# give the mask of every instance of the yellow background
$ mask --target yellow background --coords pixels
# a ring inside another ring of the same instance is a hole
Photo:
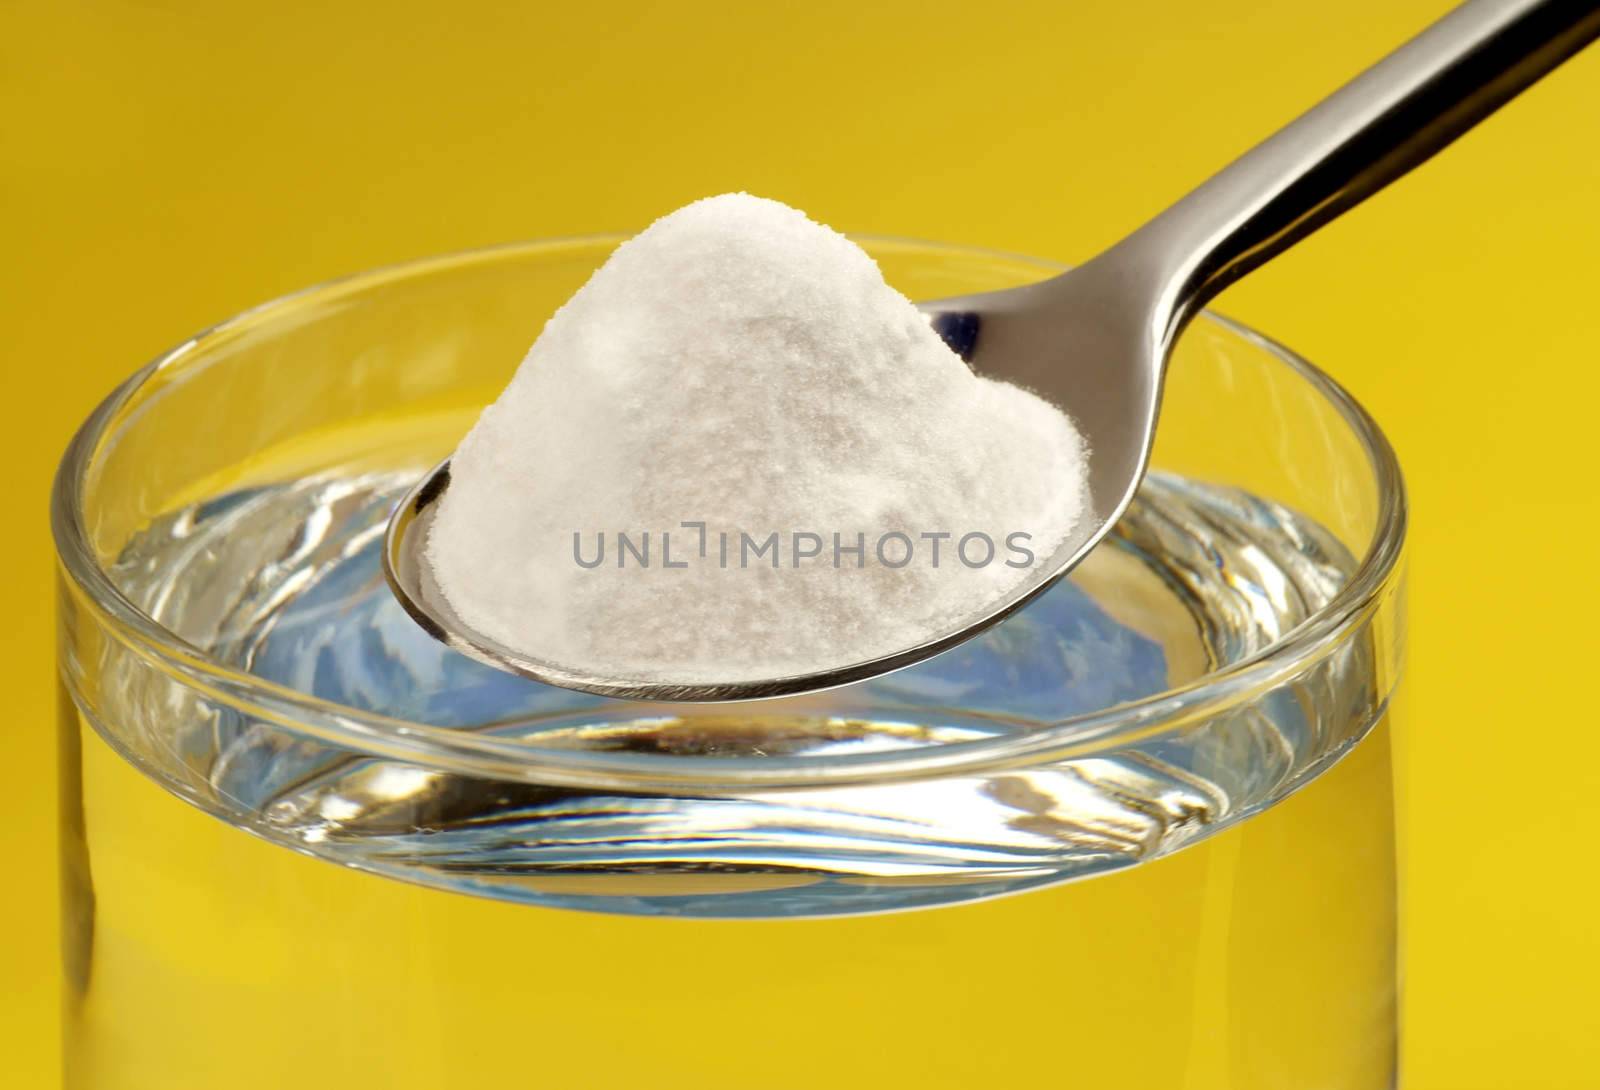
[[[1106,245],[1445,9],[1437,0],[1353,0],[1348,4],[854,0],[562,4],[0,3],[0,441],[10,476],[1,551],[10,594],[0,638],[11,708],[0,748],[5,787],[0,803],[0,1086],[49,1086],[55,1058],[51,553],[44,519],[48,478],[71,429],[110,385],[164,346],[244,306],[327,277],[405,258],[509,239],[636,227],[699,195],[740,188],[786,200],[843,229],[931,237],[1074,260]],[[1374,411],[1400,448],[1414,499],[1412,647],[1407,758],[1406,1049],[1412,1090],[1600,1086],[1592,803],[1600,792],[1600,741],[1590,708],[1600,584],[1595,574],[1594,407],[1600,388],[1600,48],[1570,63],[1432,163],[1224,296],[1219,308],[1275,334],[1334,372]]]

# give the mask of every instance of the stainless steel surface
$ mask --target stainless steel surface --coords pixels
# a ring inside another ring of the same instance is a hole
[[[447,461],[403,500],[389,527],[384,554],[385,573],[400,602],[429,632],[467,654],[513,672],[574,689],[655,700],[714,701],[767,697],[829,688],[894,670],[947,649],[1004,618],[1065,575],[1103,538],[1128,505],[1148,466],[1167,358],[1185,323],[1221,289],[1431,156],[1600,34],[1600,1],[1472,0],[1453,11],[1099,257],[1057,278],[1028,287],[923,304],[935,328],[977,371],[1023,385],[1068,410],[1089,442],[1092,517],[990,612],[895,654],[845,667],[751,683],[676,685],[591,677],[532,660],[471,632],[436,594],[419,555],[433,504],[449,484]]]

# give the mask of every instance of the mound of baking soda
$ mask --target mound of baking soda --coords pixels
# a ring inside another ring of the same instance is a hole
[[[855,243],[779,202],[733,193],[695,202],[661,219],[622,246],[548,322],[508,387],[457,448],[426,547],[427,561],[444,598],[467,626],[532,659],[613,681],[712,683],[772,678],[843,666],[920,644],[986,611],[1049,556],[1087,510],[1086,449],[1068,416],[1026,390],[975,375]]]

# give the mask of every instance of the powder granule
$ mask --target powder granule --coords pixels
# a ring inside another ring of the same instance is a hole
[[[974,375],[854,242],[779,202],[732,193],[695,202],[663,218],[621,247],[547,324],[503,395],[485,411],[458,448],[427,546],[427,558],[444,597],[468,626],[531,658],[611,680],[694,684],[764,679],[846,665],[918,644],[983,611],[1028,575],[1025,552],[1043,564],[1085,511],[1087,451],[1068,417],[1028,391]]]

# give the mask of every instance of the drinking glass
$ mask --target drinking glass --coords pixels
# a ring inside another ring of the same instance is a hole
[[[851,1088],[1043,1085],[1214,1088],[1391,1087],[1396,1077],[1396,908],[1391,706],[1402,662],[1404,495],[1393,453],[1372,420],[1328,377],[1275,342],[1214,315],[1196,320],[1174,358],[1152,477],[1115,535],[1066,583],[979,639],[889,677],[811,696],[723,705],[640,704],[543,687],[458,657],[413,626],[386,592],[377,555],[396,497],[449,450],[511,374],[541,326],[618,244],[612,237],[507,246],[366,273],[264,305],[187,340],[115,389],[71,441],[54,488],[52,519],[58,552],[66,1086],[86,1090],[324,1087]],[[1059,271],[1041,260],[907,241],[864,240],[892,283],[914,299],[1006,288]]]

